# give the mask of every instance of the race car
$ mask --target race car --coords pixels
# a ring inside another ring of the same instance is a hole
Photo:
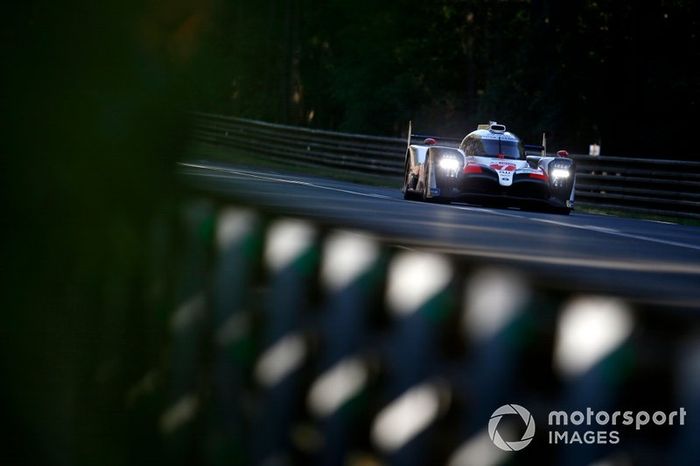
[[[405,199],[444,202],[461,201],[480,204],[492,204],[529,208],[540,208],[568,215],[574,207],[575,177],[575,164],[566,151],[559,151],[556,156],[547,156],[544,144],[540,146],[524,146],[516,135],[507,131],[505,126],[492,121],[487,124],[481,124],[461,141],[457,147],[438,142],[438,138],[428,137],[420,144],[412,143],[413,136],[409,125],[408,147],[406,152],[404,182],[402,190]],[[536,155],[527,155],[535,151]]]

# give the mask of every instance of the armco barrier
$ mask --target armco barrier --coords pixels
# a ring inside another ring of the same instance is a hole
[[[282,125],[220,115],[197,113],[195,117],[195,138],[199,141],[258,154],[287,164],[322,167],[372,176],[385,176],[389,184],[401,185],[406,144],[405,139],[333,132]],[[576,196],[579,204],[639,213],[667,215],[690,218],[700,218],[700,162],[635,158],[579,155],[572,154],[578,165]]]
[[[552,284],[513,268],[494,267],[444,255],[397,249],[362,233],[345,231],[295,218],[279,218],[213,200],[194,203],[185,211],[191,242],[185,261],[182,303],[171,315],[170,401],[162,411],[159,428],[175,464],[472,465],[506,464],[615,465],[695,464],[700,455],[700,338],[695,315],[633,305],[610,296],[581,295],[561,284]],[[677,411],[684,408],[683,425],[666,426],[576,425],[548,428],[549,412]],[[554,443],[551,430],[566,431],[566,443],[561,435]],[[620,440],[610,440],[614,430]]]

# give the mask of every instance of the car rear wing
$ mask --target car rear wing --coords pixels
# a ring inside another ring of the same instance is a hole
[[[413,134],[412,137],[413,140],[424,140],[430,138],[434,139],[439,142],[448,142],[457,144],[461,143],[462,139],[460,138],[445,137],[425,134]]]

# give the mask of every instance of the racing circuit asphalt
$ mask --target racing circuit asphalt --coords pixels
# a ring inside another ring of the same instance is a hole
[[[683,310],[700,310],[700,228],[661,222],[575,212],[568,216],[511,209],[485,208],[463,204],[442,205],[403,200],[399,189],[381,188],[316,177],[279,173],[272,170],[244,168],[218,162],[192,161],[179,166],[188,184],[221,195],[233,201],[283,215],[300,216],[323,224],[370,232],[382,240],[401,247],[432,250],[459,255],[482,264],[511,264],[540,280],[552,280],[569,289],[585,292],[612,294],[649,306],[669,306]]]

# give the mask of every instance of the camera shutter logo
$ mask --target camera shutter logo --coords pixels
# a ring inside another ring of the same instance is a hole
[[[494,411],[489,422],[488,429],[489,435],[494,444],[499,448],[506,451],[518,451],[523,449],[529,445],[534,437],[535,431],[535,424],[534,419],[526,408],[516,404],[508,404],[500,407]],[[517,441],[504,441],[498,431],[498,426],[503,416],[515,414],[520,416],[526,427],[525,431],[521,439]]]

